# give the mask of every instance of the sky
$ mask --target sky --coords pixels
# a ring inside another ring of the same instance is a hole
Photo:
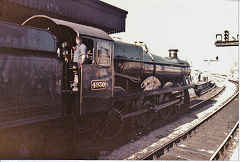
[[[126,31],[119,34],[113,34],[112,37],[120,37],[125,42],[132,43],[135,41],[142,41],[146,43],[151,53],[165,57],[168,57],[168,50],[174,48],[179,49],[179,58],[189,61],[197,68],[213,69],[222,72],[228,73],[234,64],[234,62],[238,62],[238,47],[217,47],[213,44],[216,40],[216,34],[218,33],[223,34],[225,29],[230,31],[230,40],[233,36],[236,38],[239,32],[238,17],[239,13],[238,8],[239,8],[239,4],[238,0],[102,0],[102,1],[128,11],[128,14],[126,20]],[[217,55],[219,58],[219,63],[214,63],[214,67],[207,67],[208,64],[203,64],[203,60],[215,59]]]

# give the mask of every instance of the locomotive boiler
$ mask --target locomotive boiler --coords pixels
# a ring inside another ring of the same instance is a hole
[[[71,138],[80,132],[93,131],[96,136],[105,140],[115,137],[124,128],[124,124],[130,120],[135,125],[142,127],[150,126],[155,117],[168,119],[172,110],[178,112],[188,106],[189,100],[188,89],[195,87],[189,83],[190,67],[186,61],[178,59],[177,50],[171,50],[168,59],[150,53],[145,45],[131,44],[115,41],[104,31],[91,27],[52,18],[42,15],[38,15],[30,18],[21,25],[0,22],[0,93],[0,130],[0,157],[7,158],[13,155],[17,158],[39,157],[39,154],[35,156],[37,150],[53,148],[50,141],[49,147],[43,147],[52,139],[56,140],[55,134],[70,134]],[[83,42],[87,47],[87,62],[78,69],[72,68],[73,51],[71,47],[75,45],[75,38],[78,34],[82,36]],[[78,78],[77,91],[73,90],[76,76]],[[60,139],[59,146],[64,140]]]
[[[143,90],[152,90],[154,86],[157,88],[164,85],[168,82],[170,82],[173,84],[183,84],[184,78],[188,78],[190,74],[190,67],[188,62],[179,59],[177,55],[178,50],[174,49],[169,50],[169,58],[164,58],[160,56],[154,55],[149,52],[147,46],[141,43],[140,45],[124,43],[115,41],[114,44],[114,61],[116,80],[116,85],[123,87],[128,90],[127,84],[123,85],[120,83],[122,78],[128,78],[133,82],[143,84],[139,87],[143,88]],[[159,85],[152,85],[157,81]],[[151,82],[151,79],[155,79],[155,82]],[[137,87],[134,84],[133,87]]]

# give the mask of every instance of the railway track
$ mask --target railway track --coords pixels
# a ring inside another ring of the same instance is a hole
[[[203,97],[203,100],[196,103],[192,105],[191,105],[189,109],[193,109],[209,101],[221,93],[225,88],[225,86],[222,87],[217,91],[210,96],[208,97]],[[202,95],[207,93],[217,87],[214,87],[216,86],[213,87],[208,90],[204,91]],[[191,101],[193,101],[192,99]]]
[[[186,117],[184,116],[189,116],[188,114],[191,114],[191,112],[195,112],[200,106],[200,105],[205,104],[209,101],[208,105],[212,103],[211,99],[221,93],[225,88],[226,87],[219,87],[213,86],[209,89],[206,89],[203,96],[200,98],[194,98],[191,100],[189,112],[186,114],[185,113],[175,116],[171,119],[167,121],[163,121],[159,122],[162,123],[151,131],[153,133],[141,133],[141,129],[140,132],[140,137],[137,130],[136,134],[137,139],[133,138],[129,142],[113,151],[111,154],[105,155],[98,157],[100,159],[141,159],[141,157],[137,154],[141,154],[145,152],[148,152],[151,148],[148,150],[148,146],[152,147],[151,143],[149,142],[154,141],[158,141],[159,138],[161,142],[163,138],[162,139],[159,137],[167,137],[170,132],[171,132],[173,127],[175,127],[175,129],[180,129],[176,127],[182,126],[181,122],[182,123],[186,122],[184,121]],[[156,134],[158,135],[152,139],[152,137],[148,137],[149,135],[152,136],[159,129],[160,129],[160,134]],[[147,143],[146,141],[140,142],[143,136],[144,139],[146,134],[147,136]],[[146,148],[147,150],[143,149],[142,151],[139,151],[139,148]],[[178,120],[183,118],[183,121],[178,121]],[[128,147],[130,147],[130,151],[125,151],[128,150]],[[190,117],[189,121],[194,119]],[[199,112],[203,111],[200,108]],[[170,125],[170,129],[164,127],[169,127]],[[178,124],[175,124],[176,120]],[[157,145],[159,145],[159,142],[157,142]],[[132,149],[132,147],[135,147],[135,149]],[[138,145],[136,147],[133,145]],[[135,156],[135,152],[136,154],[138,156]],[[160,122],[165,122],[163,123]],[[173,123],[171,124],[168,123]],[[137,144],[134,143],[139,143]],[[172,125],[176,126],[172,126]]]
[[[232,106],[228,112],[225,112],[229,109],[222,109],[227,107],[233,103],[238,105],[238,100],[236,100],[236,96],[238,95],[238,91],[230,98],[214,113],[213,113],[183,133],[171,140],[162,145],[150,153],[140,158],[140,159],[145,160],[157,159],[164,160],[204,160],[215,159],[218,155],[219,150],[223,150],[220,148],[218,149],[219,145],[225,145],[220,143],[225,140],[223,139],[227,136],[225,130],[221,129],[222,128],[223,124],[229,123],[230,122],[223,119],[229,119],[228,115],[233,114],[237,115],[236,119],[235,117],[236,122],[238,121],[238,106]],[[195,108],[194,107],[204,103],[203,101],[192,106],[191,108]],[[221,111],[226,116],[221,118],[216,116],[221,116]],[[219,136],[215,137],[216,131],[223,136]],[[212,96],[212,97],[205,101],[206,103],[210,99],[216,96],[217,94]],[[229,126],[235,122],[231,122],[227,127],[231,127]],[[214,118],[219,118],[218,121]],[[213,128],[218,126],[218,129]],[[219,132],[222,130],[222,133]],[[210,126],[213,125],[214,127]]]

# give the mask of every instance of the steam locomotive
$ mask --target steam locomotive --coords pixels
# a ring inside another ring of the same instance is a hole
[[[143,43],[137,44],[131,44],[115,41],[104,31],[95,28],[40,15],[29,18],[21,25],[0,22],[0,116],[0,158],[25,158],[34,157],[35,153],[42,149],[51,140],[45,139],[60,130],[71,132],[79,132],[91,129],[99,138],[106,139],[115,137],[122,129],[128,120],[133,120],[135,124],[141,127],[149,126],[155,117],[168,118],[173,108],[177,113],[188,106],[189,100],[188,89],[195,87],[190,84],[190,65],[185,61],[178,59],[176,50],[170,50],[169,58],[165,58],[151,54]],[[87,62],[78,69],[72,68],[73,51],[71,47],[75,45],[75,38],[78,34],[82,36],[83,42],[87,47]],[[74,85],[76,77],[78,81],[76,87]],[[73,89],[77,87],[77,91]]]

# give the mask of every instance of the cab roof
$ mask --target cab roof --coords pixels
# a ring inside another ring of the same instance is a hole
[[[46,20],[46,19],[51,21],[57,25],[65,26],[70,28],[74,31],[75,31],[77,35],[82,35],[89,36],[97,38],[99,38],[107,40],[113,41],[111,37],[104,31],[100,29],[88,26],[75,23],[62,20],[53,18],[43,15],[35,15],[23,22],[22,25],[33,26],[30,24],[39,23],[42,21]]]

